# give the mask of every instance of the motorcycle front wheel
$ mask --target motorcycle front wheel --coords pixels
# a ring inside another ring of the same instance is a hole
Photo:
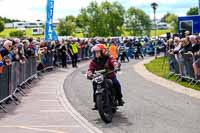
[[[101,118],[105,123],[109,123],[112,122],[113,114],[112,106],[111,102],[111,98],[110,100],[109,96],[103,96],[102,94],[98,94],[100,95],[97,95],[96,100],[98,111]]]

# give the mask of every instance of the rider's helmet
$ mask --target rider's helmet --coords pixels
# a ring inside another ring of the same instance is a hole
[[[102,51],[100,47],[96,45],[94,46],[93,46],[91,50],[93,53],[95,58],[99,58],[97,57],[96,56],[96,52],[100,52],[102,56]]]
[[[101,49],[102,55],[105,55],[106,53],[106,48],[104,44],[99,44],[95,45],[97,46]]]
[[[102,51],[100,47],[96,45],[92,47],[91,51],[93,52],[97,52]]]

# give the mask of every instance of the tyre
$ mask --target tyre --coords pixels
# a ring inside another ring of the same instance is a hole
[[[115,108],[112,109],[113,114],[115,114],[117,111],[117,109]]]
[[[112,122],[113,113],[112,108],[110,102],[111,104],[110,98],[104,98],[102,95],[102,94],[98,95],[97,94],[96,100],[98,111],[101,118],[105,123],[108,123]],[[107,102],[107,106],[106,104]]]

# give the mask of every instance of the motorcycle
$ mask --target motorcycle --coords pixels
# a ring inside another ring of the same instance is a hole
[[[126,53],[122,51],[119,52],[119,57],[121,62],[125,62],[125,55]]]
[[[142,52],[141,53],[141,48],[137,46],[135,46],[134,49],[134,55],[135,59],[139,59],[140,55],[142,59],[144,58]]]
[[[95,82],[97,85],[97,89],[95,93],[96,95],[96,101],[97,109],[101,118],[105,123],[109,123],[112,122],[113,115],[115,114],[118,108],[116,107],[119,105],[117,100],[116,97],[116,92],[114,87],[113,86],[112,80],[108,79],[107,80],[107,75],[113,72],[116,72],[120,70],[107,72],[106,70],[101,70],[99,71],[95,71],[92,77],[92,82]]]

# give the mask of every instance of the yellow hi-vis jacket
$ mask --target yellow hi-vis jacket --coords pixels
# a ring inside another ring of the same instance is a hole
[[[78,52],[78,47],[76,43],[72,43],[71,46],[73,54],[77,54]]]

